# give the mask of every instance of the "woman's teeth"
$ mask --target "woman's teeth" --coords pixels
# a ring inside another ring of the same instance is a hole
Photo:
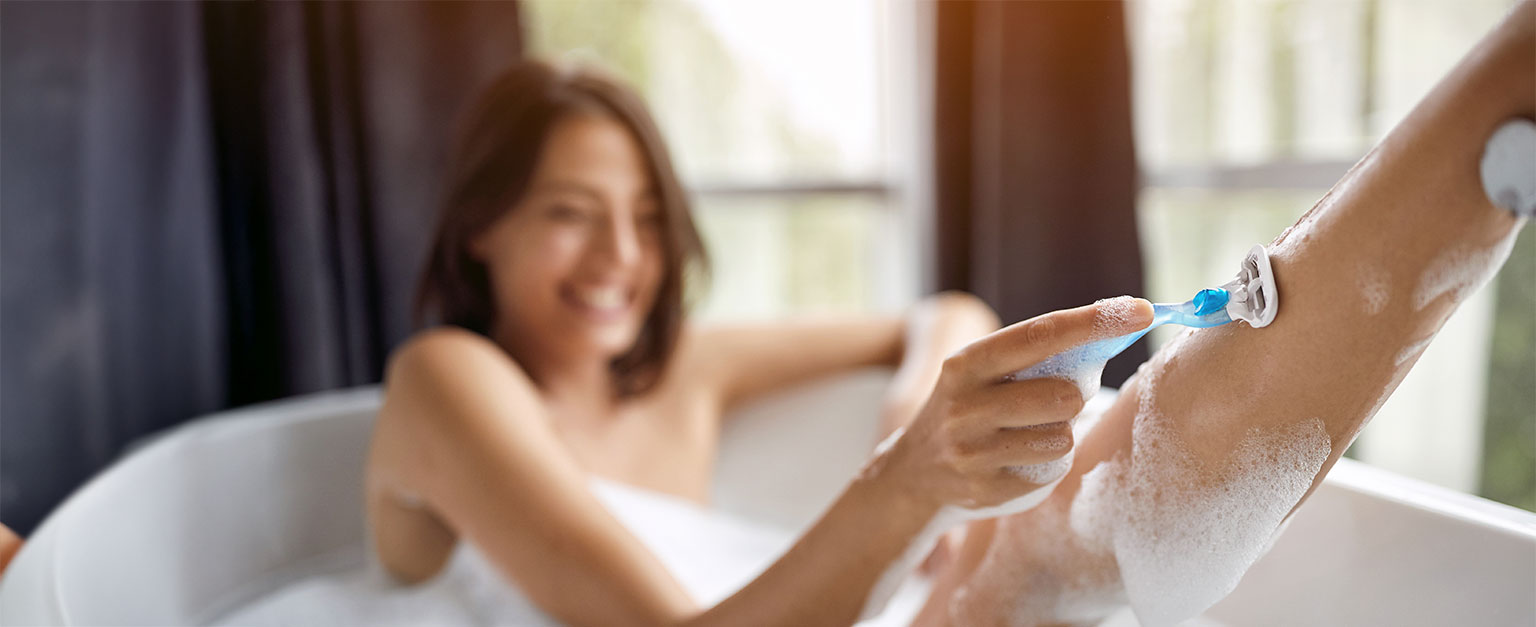
[[[606,310],[623,308],[626,300],[624,292],[621,288],[592,288],[575,290],[576,295],[581,304],[594,309]]]

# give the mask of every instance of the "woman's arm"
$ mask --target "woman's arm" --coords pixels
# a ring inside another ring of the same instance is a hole
[[[946,292],[922,299],[902,318],[873,316],[808,318],[786,322],[720,324],[701,328],[688,344],[689,361],[704,364],[696,370],[711,377],[726,409],[759,395],[817,379],[842,370],[873,365],[898,366],[882,421],[882,436],[911,420],[927,399],[944,358],[970,342],[998,328],[997,317],[982,300],[962,292]]]
[[[588,488],[586,476],[551,425],[533,382],[501,349],[482,336],[446,326],[420,333],[393,353],[386,374],[385,398],[377,421],[370,462],[370,493],[405,490],[421,502],[416,505],[442,524],[432,541],[467,539],[545,612],[570,624],[624,624],[676,622],[694,611],[695,603],[655,556],[608,512]],[[411,533],[381,533],[375,530],[376,547],[393,574],[414,582],[436,573],[446,558],[446,550],[424,570],[419,559],[388,557],[415,555],[424,537]],[[370,494],[370,503],[389,501],[380,494]]]
[[[882,450],[825,514],[778,562],[732,597],[703,613],[659,561],[602,506],[587,488],[585,475],[549,426],[531,383],[493,344],[468,332],[447,330],[425,333],[398,351],[389,368],[387,395],[376,429],[398,445],[394,477],[412,476],[408,486],[446,526],[475,545],[540,607],[564,623],[647,625],[694,624],[848,624],[854,621],[874,581],[943,505],[987,508],[1041,487],[1004,469],[1058,459],[1070,449],[1069,432],[1057,427],[1018,429],[1027,426],[1062,424],[1082,407],[1077,387],[1060,381],[1004,382],[1004,376],[1060,351],[1096,338],[1103,328],[1095,306],[1044,315],[992,334],[948,359],[922,413],[893,445]],[[1117,322],[1128,333],[1150,323],[1150,307],[1142,307],[1135,319]]]
[[[1168,624],[1196,615],[1229,592],[1289,514],[1316,486],[1402,378],[1456,306],[1503,264],[1521,221],[1490,203],[1479,180],[1479,162],[1487,138],[1505,120],[1536,114],[1536,4],[1526,1],[1477,47],[1425,100],[1308,213],[1275,240],[1270,252],[1282,302],[1275,322],[1262,330],[1238,324],[1184,333],[1147,363],[1077,449],[1074,468],[1047,502],[1033,511],[1000,520],[991,539],[979,535],[961,551],[980,562],[948,607],[955,622],[969,623],[1025,613],[1031,621],[1050,622],[1131,601],[1143,623]],[[935,619],[943,608],[929,608],[925,615]]]

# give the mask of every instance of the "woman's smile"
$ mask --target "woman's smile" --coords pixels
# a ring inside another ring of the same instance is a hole
[[[559,290],[562,302],[584,319],[605,324],[621,322],[630,317],[635,308],[636,289],[621,284],[575,285],[567,283],[562,285]]]

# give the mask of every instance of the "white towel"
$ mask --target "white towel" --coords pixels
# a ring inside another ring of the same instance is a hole
[[[373,565],[344,573],[303,578],[224,616],[218,625],[388,625],[393,624],[558,625],[503,578],[472,544],[461,541],[444,572],[426,583],[407,587],[393,582]],[[594,477],[591,488],[608,509],[656,555],[686,589],[705,607],[713,606],[758,576],[793,544],[795,535],[671,496]],[[912,576],[884,613],[861,626],[908,624],[926,599],[930,584],[925,578]]]

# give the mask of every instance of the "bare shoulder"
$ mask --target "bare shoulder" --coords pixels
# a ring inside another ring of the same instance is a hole
[[[474,383],[475,371],[511,368],[510,360],[490,339],[457,327],[438,327],[417,332],[391,352],[386,369],[384,395],[372,435],[367,470],[367,510],[373,547],[387,571],[406,583],[418,583],[436,575],[446,563],[459,534],[427,503],[442,467],[441,444],[471,425],[466,421],[452,418],[463,414],[454,410],[457,403],[483,404],[489,388]]]
[[[465,329],[449,326],[440,326],[418,332],[406,340],[391,353],[386,370],[386,383],[397,377],[423,374],[427,371],[451,369],[467,360],[477,362],[498,361],[510,364],[511,360],[495,343],[483,336]]]
[[[378,433],[400,426],[413,439],[435,436],[451,436],[457,433],[488,428],[488,422],[519,423],[536,418],[542,407],[542,401],[535,385],[522,369],[504,350],[489,339],[470,331],[453,327],[439,327],[417,333],[399,346],[390,356],[384,379],[384,398],[378,417]]]
[[[390,356],[385,375],[384,397],[373,430],[367,469],[367,508],[375,549],[386,569],[404,582],[420,582],[435,575],[446,563],[459,533],[438,508],[445,483],[451,483],[476,449],[467,443],[484,441],[487,432],[518,440],[537,433],[522,427],[538,416],[540,408],[534,388],[512,358],[488,338],[458,327],[439,327],[418,332],[396,348]]]
[[[515,385],[529,383],[522,370],[509,355],[491,340],[479,334],[458,327],[444,326],[421,331],[406,340],[390,354],[385,374],[386,398],[398,387],[448,386],[460,391],[487,385],[499,388],[510,383]]]

